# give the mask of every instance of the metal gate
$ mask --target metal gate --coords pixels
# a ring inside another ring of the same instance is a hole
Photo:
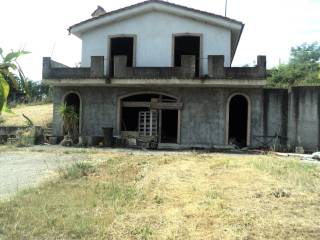
[[[139,135],[142,136],[157,136],[158,134],[158,111],[153,110],[151,111],[143,111],[139,112]]]

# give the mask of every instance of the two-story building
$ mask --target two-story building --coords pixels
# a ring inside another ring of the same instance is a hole
[[[266,93],[263,88],[266,83],[266,56],[258,56],[256,67],[231,67],[232,62],[244,27],[243,23],[226,17],[158,0],[150,0],[107,13],[100,7],[93,13],[92,18],[69,27],[69,32],[82,40],[82,53],[81,68],[71,68],[47,58],[43,59],[43,80],[53,87],[54,117],[53,123],[54,135],[63,136],[62,120],[58,112],[59,106],[64,103],[74,106],[79,114],[79,136],[102,136],[102,127],[112,127],[116,135],[129,133],[138,135],[157,136],[161,145],[190,146],[204,146],[223,145],[234,142],[242,146],[259,145],[258,137],[277,130],[279,135],[286,134],[286,124],[280,121],[268,131],[265,112],[271,107],[264,104]],[[281,118],[282,110],[276,106],[274,116]]]

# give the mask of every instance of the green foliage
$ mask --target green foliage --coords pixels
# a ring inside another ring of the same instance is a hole
[[[77,179],[86,176],[95,172],[95,170],[94,166],[87,162],[77,162],[64,169],[63,168],[59,169],[59,174],[62,178],[67,179]]]
[[[146,240],[150,239],[152,235],[152,231],[150,227],[149,226],[145,226],[142,228],[137,228],[135,229],[130,233],[134,236],[139,238],[137,239]]]
[[[1,74],[0,72],[0,115],[2,110],[6,105],[7,99],[9,92],[9,85],[5,80]]]
[[[12,86],[16,88],[17,84],[16,78],[14,75],[14,71],[18,72],[21,78],[21,79],[25,79],[25,77],[21,68],[17,61],[17,60],[20,56],[30,53],[25,51],[20,50],[15,52],[11,52],[6,55],[3,55],[3,51],[0,47],[0,58],[1,56],[2,60],[0,63],[0,115],[2,111],[6,106],[7,99],[9,94],[10,88],[9,82],[11,82]]]
[[[64,104],[59,107],[59,111],[61,118],[62,116],[64,132],[68,134],[74,140],[77,138],[79,125],[79,116],[77,112],[75,111],[73,106],[67,106],[67,104]]]
[[[165,200],[161,197],[157,195],[156,195],[154,199],[156,201],[154,202],[158,204],[158,205],[163,203],[164,201]]]
[[[320,46],[318,42],[313,42],[315,43],[309,44],[305,43],[299,46],[291,48],[290,59],[288,64],[282,64],[275,68],[270,71],[270,76],[268,80],[270,86],[283,87],[305,84],[320,84],[320,62],[319,64],[320,56]]]

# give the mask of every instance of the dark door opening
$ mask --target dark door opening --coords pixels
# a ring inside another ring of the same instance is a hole
[[[148,111],[149,109],[150,108],[142,107],[123,107],[122,110],[122,114],[121,131],[138,131],[139,125],[139,112],[144,111]]]
[[[126,55],[127,57],[127,64],[128,68],[133,66],[133,62],[134,42],[134,38],[132,37],[118,37],[116,38],[111,38],[110,41],[110,53],[109,70],[109,74],[112,78],[114,75],[114,56],[119,55]]]
[[[243,96],[239,95],[235,95],[230,101],[229,106],[229,144],[234,144],[240,147],[244,147],[247,146],[248,118],[248,103],[247,99]]]
[[[161,116],[161,143],[177,143],[178,125],[178,110],[162,110]]]
[[[139,94],[133,95],[126,97],[121,100],[121,106],[120,131],[123,132],[135,132],[141,134],[145,126],[146,131],[147,133],[152,127],[152,136],[157,136],[159,141],[162,143],[178,143],[178,115],[179,109],[174,109],[158,108],[156,103],[176,104],[177,99],[169,96],[160,94],[152,93],[147,93],[145,94]],[[145,116],[145,121],[141,122],[141,116]],[[148,130],[146,127],[151,128]]]
[[[174,39],[174,47],[175,45],[174,52],[174,66],[181,66],[181,56],[184,55],[193,55],[195,56],[196,64],[195,76],[199,78],[200,66],[200,36],[176,36]]]
[[[71,108],[64,114],[68,115],[67,118],[69,120],[64,120],[69,122],[65,123],[67,122],[64,122],[63,126],[64,125],[63,133],[64,135],[68,134],[68,130],[74,139],[73,139],[77,144],[80,128],[80,99],[78,95],[74,93],[69,93],[65,98],[65,103],[67,108]],[[69,116],[72,115],[69,110],[73,111],[77,115],[76,118]],[[67,125],[67,129],[66,127]]]

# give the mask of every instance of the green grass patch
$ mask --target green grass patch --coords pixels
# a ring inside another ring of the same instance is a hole
[[[78,162],[67,168],[63,172],[62,176],[54,182],[49,182],[35,189],[29,189],[21,192],[15,198],[8,202],[4,202],[0,204],[0,239],[105,239],[108,226],[111,224],[115,217],[122,214],[138,200],[139,196],[135,186],[125,182],[120,183],[112,182],[97,182],[92,176],[96,168],[89,164],[84,162]]]
[[[249,161],[249,165],[278,179],[284,180],[289,183],[298,186],[312,188],[319,186],[320,182],[320,169],[318,165],[310,164],[306,164],[298,160],[275,158],[269,158],[259,157],[261,158],[254,159]]]
[[[61,178],[68,179],[74,179],[83,177],[88,176],[96,171],[95,167],[90,163],[82,161],[80,162],[76,162],[74,163],[70,166],[66,168],[60,168],[58,172]]]

